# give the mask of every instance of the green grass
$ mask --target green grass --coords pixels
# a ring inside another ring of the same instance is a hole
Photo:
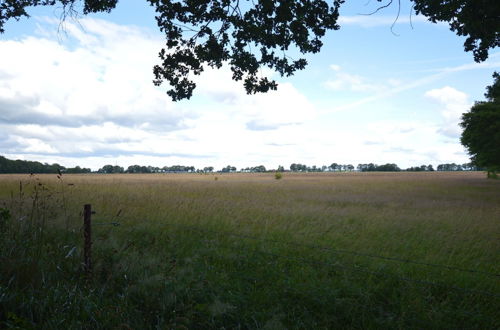
[[[0,223],[0,327],[37,328],[200,328],[320,329],[325,328],[460,328],[499,329],[500,282],[500,264],[500,186],[498,181],[484,179],[484,173],[389,173],[283,174],[281,181],[269,174],[259,174],[209,175],[67,175],[61,180],[53,176],[0,176],[0,207],[10,211],[10,219]],[[81,272],[83,238],[81,212],[85,203],[90,203],[96,212],[93,218],[93,272],[90,280]],[[365,256],[369,254],[472,270],[476,273]],[[119,222],[120,226],[111,226],[109,222]]]

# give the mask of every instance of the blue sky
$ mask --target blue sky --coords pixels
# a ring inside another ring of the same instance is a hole
[[[309,66],[291,78],[281,78],[269,71],[263,73],[279,80],[279,91],[261,95],[247,96],[240,83],[233,82],[228,68],[206,71],[197,81],[198,87],[192,100],[173,103],[165,93],[168,86],[154,87],[152,69],[164,40],[155,23],[153,10],[141,1],[121,0],[113,13],[87,16],[65,22],[62,30],[58,29],[60,8],[38,8],[30,10],[31,18],[8,22],[5,34],[0,35],[0,153],[9,158],[34,160],[71,166],[79,165],[97,169],[106,164],[126,166],[134,164],[162,166],[178,164],[221,167],[230,164],[239,168],[263,164],[270,169],[297,162],[313,165],[376,163],[396,163],[403,167],[450,162],[467,163],[469,158],[458,141],[461,131],[458,125],[461,113],[466,112],[475,100],[484,100],[485,86],[492,84],[492,72],[500,69],[500,51],[493,49],[487,62],[476,64],[471,54],[463,51],[464,38],[456,36],[445,24],[433,24],[414,14],[410,26],[410,3],[402,0],[402,13],[391,32],[391,25],[396,16],[396,5],[371,16],[360,15],[374,10],[379,2],[349,2],[341,8],[340,30],[327,33],[321,54],[307,55]]]

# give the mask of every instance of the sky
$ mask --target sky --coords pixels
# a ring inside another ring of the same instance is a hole
[[[374,163],[378,164],[395,163],[403,168],[425,164],[465,163],[470,160],[460,141],[460,117],[476,101],[484,100],[485,87],[492,83],[492,72],[500,70],[500,50],[491,50],[489,60],[479,64],[474,62],[472,54],[463,51],[464,38],[458,36],[445,24],[433,24],[421,16],[410,15],[410,3],[406,0],[401,1],[401,15],[391,30],[398,8],[394,5],[373,15],[363,15],[377,9],[378,1],[350,1],[341,8],[338,31],[331,31],[325,36],[320,54],[306,55],[309,65],[292,77],[283,78],[267,69],[262,73],[279,81],[278,91],[246,96],[242,83],[231,81],[231,72],[226,65],[219,70],[207,70],[196,80],[197,86],[191,99],[173,103],[166,94],[169,85],[153,86],[153,66],[159,62],[158,53],[166,41],[156,25],[154,11],[145,1],[120,0],[115,11],[60,21],[61,9],[56,7],[30,8],[30,19],[7,22],[5,33],[0,35],[0,154],[11,159],[33,160],[72,167],[78,165],[96,170],[107,164],[127,167],[134,164],[158,166],[185,165],[198,167],[213,166],[217,169],[230,165],[240,168],[263,165],[269,168],[288,167],[292,163],[315,165]]]

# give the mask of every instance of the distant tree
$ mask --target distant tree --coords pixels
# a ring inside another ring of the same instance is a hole
[[[266,170],[265,166],[261,165],[260,166],[252,167],[250,171],[253,172],[257,172],[259,173],[266,172]]]
[[[116,165],[114,166],[113,167],[113,173],[124,173],[124,168],[120,166]]]
[[[112,173],[112,167],[114,166],[110,165],[105,165],[101,168],[99,168],[97,172],[100,173],[105,173],[103,174]]]
[[[73,174],[90,173],[91,171],[91,169],[89,168],[82,168],[79,166],[77,166],[73,168],[66,168],[64,172],[64,173]]]
[[[465,164],[448,163],[444,164],[440,164],[436,167],[437,171],[460,171],[464,170],[475,171],[483,170],[484,168],[476,166],[471,163]]]
[[[293,163],[290,166],[290,170],[294,172],[298,171],[302,172],[306,172],[307,170],[307,166],[303,164],[297,163],[299,164]]]
[[[164,166],[161,170],[161,171],[169,173],[170,172],[176,173],[191,172],[195,172],[196,170],[197,169],[193,166],[175,165],[171,165],[173,166]],[[148,168],[149,171],[155,173],[155,168]],[[213,169],[213,167],[211,167],[211,172]]]
[[[103,173],[107,174],[116,173],[124,173],[124,168],[120,166],[114,165],[116,166],[110,165],[106,165],[104,166],[98,170],[98,173]]]
[[[141,170],[141,166],[139,165],[132,165],[128,167],[126,171],[128,173],[142,173]]]
[[[472,163],[465,163],[461,165],[463,170],[466,171],[476,171],[478,170],[477,166],[476,166]]]
[[[333,163],[329,166],[332,171],[337,171],[339,165],[337,163]]]
[[[42,163],[34,161],[16,160],[10,160],[0,155],[0,173],[57,173],[60,171],[64,173],[65,167],[60,165],[56,163],[52,164]]]
[[[494,81],[493,85],[487,87],[487,91],[485,95],[488,101],[484,102],[476,102],[472,107],[469,112],[463,114],[461,125],[463,130],[460,141],[467,149],[473,163],[478,166],[487,168],[488,177],[496,178],[497,174],[500,170],[500,74],[496,72],[493,75]]]
[[[397,165],[393,163],[389,163],[382,165],[377,165],[373,163],[368,163],[370,164],[358,164],[357,168],[359,171],[366,172],[379,171],[386,172],[399,171],[401,170]]]
[[[229,165],[221,169],[221,172],[224,173],[229,173],[234,172],[236,171],[236,167]]]
[[[407,168],[406,171],[420,172],[421,171],[434,171],[434,169],[432,165],[430,164],[428,165],[423,165]]]
[[[285,170],[283,166],[279,165],[277,169],[277,172],[284,172]]]
[[[400,169],[396,164],[392,163],[388,163],[386,164],[378,166],[376,164],[374,167],[374,171],[392,172],[396,172],[401,170]]]

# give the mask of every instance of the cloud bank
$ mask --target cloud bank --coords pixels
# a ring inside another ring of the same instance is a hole
[[[148,164],[158,166],[178,164],[221,167],[230,164],[239,167],[263,165],[271,168],[296,162],[318,165],[337,163],[396,162],[404,167],[430,163],[458,161],[466,158],[458,142],[448,143],[452,137],[456,140],[458,118],[469,106],[468,95],[451,87],[434,88],[416,97],[437,106],[438,122],[432,120],[390,119],[385,115],[383,101],[435,81],[444,75],[463,70],[473,70],[476,66],[454,68],[412,81],[365,76],[335,64],[322,72],[324,79],[309,80],[319,98],[314,99],[289,81],[280,81],[278,91],[247,96],[240,82],[231,81],[231,69],[207,70],[195,80],[197,84],[196,95],[189,101],[173,103],[164,92],[168,86],[154,87],[152,69],[157,60],[157,54],[164,42],[161,34],[139,27],[119,25],[103,20],[84,18],[77,24],[69,22],[65,25],[66,35],[57,34],[57,20],[39,19],[37,34],[10,40],[0,40],[0,154],[10,157],[62,163],[67,166],[80,165],[96,169],[106,164],[118,164],[125,167],[134,164]],[[366,24],[361,21],[344,17],[344,24]],[[318,99],[329,104],[321,110],[317,104]],[[369,24],[384,25],[389,21],[380,20]],[[273,77],[273,72],[263,70],[262,75]],[[372,112],[380,113],[380,118],[373,119]]]

